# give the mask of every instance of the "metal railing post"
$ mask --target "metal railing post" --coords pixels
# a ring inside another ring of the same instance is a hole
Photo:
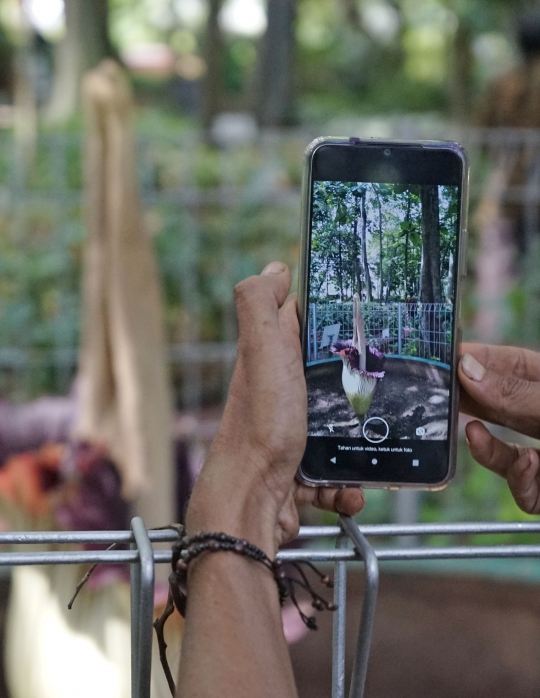
[[[343,530],[353,542],[353,546],[364,562],[366,574],[366,583],[356,651],[353,667],[349,694],[349,698],[363,698],[369,657],[378,590],[379,572],[378,561],[375,551],[362,534],[357,525],[351,517],[340,516],[339,522]]]
[[[141,578],[141,565],[140,560],[130,565],[130,619],[131,641],[131,698],[139,698],[139,686],[136,673],[140,651],[139,648],[140,606],[139,601],[139,594]],[[130,544],[130,549],[136,550],[138,545],[134,542]]]
[[[154,564],[154,550],[143,521],[140,517],[134,517],[131,522],[131,527],[135,540],[131,547],[136,548],[139,554],[139,560],[131,565],[131,690],[132,698],[150,698],[153,620],[155,571]]]
[[[331,537],[336,539],[336,546],[308,547],[280,550],[277,557],[284,561],[336,562],[334,599],[338,605],[334,619],[332,698],[344,698],[347,564],[363,559],[366,571],[366,584],[349,698],[363,698],[378,590],[378,562],[395,561],[504,559],[540,559],[540,544],[430,546],[425,544],[415,548],[381,546],[374,550],[364,537],[385,537],[414,536],[423,537],[436,535],[511,534],[540,534],[540,522],[472,522],[416,524],[379,524],[362,526],[362,532],[351,517],[340,517],[339,525],[300,527],[299,540],[326,540]],[[0,550],[0,568],[5,566],[65,564],[131,564],[132,678],[132,698],[150,698],[154,569],[154,563],[171,563],[172,550],[154,550],[151,543],[174,542],[179,534],[170,530],[147,530],[140,518],[134,518],[131,524],[131,531],[46,531],[0,532],[0,545],[38,545],[121,544],[131,544],[131,550],[56,549],[25,552],[18,550]],[[352,539],[354,550],[347,546],[348,538]]]
[[[332,698],[344,698],[345,694],[345,650],[346,628],[346,603],[347,581],[347,561],[339,561],[335,563],[334,582],[334,602],[337,606],[333,619],[333,638],[332,685]],[[347,547],[348,541],[348,537],[344,535],[337,537],[336,544],[336,549],[343,549]]]

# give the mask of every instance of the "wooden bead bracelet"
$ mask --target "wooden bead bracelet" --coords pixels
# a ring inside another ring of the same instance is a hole
[[[307,567],[317,575],[321,584],[329,588],[333,588],[333,580],[327,575],[323,574],[309,561],[288,562],[286,564],[279,560],[272,560],[259,548],[246,540],[237,538],[221,532],[208,532],[202,531],[190,536],[184,536],[172,547],[172,573],[169,578],[169,594],[166,607],[162,615],[154,623],[158,641],[161,662],[172,694],[175,695],[175,684],[168,664],[163,630],[167,618],[177,609],[181,615],[185,615],[187,597],[186,592],[188,570],[190,563],[202,554],[220,552],[229,552],[247,557],[263,565],[270,571],[277,585],[280,605],[283,606],[287,598],[291,599],[302,620],[310,630],[318,629],[315,617],[306,615],[301,609],[296,596],[296,587],[304,590],[310,595],[312,607],[319,611],[327,610],[334,611],[338,608],[334,603],[326,600],[314,590],[302,566]]]

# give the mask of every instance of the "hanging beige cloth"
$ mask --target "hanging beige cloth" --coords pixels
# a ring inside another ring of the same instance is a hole
[[[132,126],[132,94],[122,68],[109,59],[86,76],[83,85],[83,99],[88,124],[84,166],[86,217],[88,235],[83,282],[83,325],[79,378],[79,411],[75,434],[79,438],[106,445],[121,471],[124,495],[129,499],[138,498],[138,512],[149,526],[172,523],[172,413],[167,368],[161,301],[157,272],[149,238],[144,229],[138,194],[134,136]]]

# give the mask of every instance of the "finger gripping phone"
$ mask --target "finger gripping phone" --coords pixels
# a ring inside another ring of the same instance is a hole
[[[456,364],[460,312],[459,281],[464,271],[468,170],[465,153],[458,144],[446,142],[412,142],[325,138],[314,141],[307,149],[304,174],[302,252],[299,293],[304,363],[308,394],[308,440],[298,477],[310,485],[439,488],[448,483],[455,469],[457,421],[457,375]]]

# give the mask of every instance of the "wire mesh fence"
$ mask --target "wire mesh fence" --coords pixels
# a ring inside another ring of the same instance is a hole
[[[231,289],[240,279],[257,272],[272,258],[280,258],[293,266],[297,263],[302,152],[308,142],[319,133],[302,130],[262,132],[256,141],[219,149],[209,148],[195,129],[179,133],[158,129],[138,133],[138,165],[141,194],[149,234],[153,236],[165,291],[167,328],[175,359],[172,365],[177,406],[189,409],[225,400],[231,361],[203,359],[207,354],[228,356],[237,336]],[[0,300],[0,346],[12,354],[0,358],[3,396],[25,401],[42,394],[65,394],[72,383],[75,349],[79,335],[79,279],[84,230],[82,220],[81,133],[39,135],[35,166],[26,181],[18,173],[15,143],[10,132],[0,133],[0,274],[2,285]],[[474,208],[485,193],[518,211],[528,240],[538,231],[539,197],[540,132],[534,130],[458,128],[419,119],[399,119],[380,122],[386,138],[454,138],[467,148],[471,164],[471,198]],[[396,311],[386,324],[374,328],[373,340],[389,346],[389,353],[401,352],[444,360],[445,319],[441,319],[427,345],[421,326],[409,322],[410,334],[398,333]],[[372,124],[359,121],[354,125],[328,127],[333,134],[375,135]],[[502,186],[494,175],[518,171],[520,176],[507,176]],[[322,348],[312,345],[312,356]],[[377,336],[387,329],[391,337]],[[534,321],[521,324],[533,328]]]
[[[333,644],[327,651],[332,654],[332,698],[344,698],[346,693],[345,655],[347,612],[347,578],[351,563],[363,562],[366,577],[349,693],[350,698],[362,698],[369,666],[371,641],[376,614],[380,563],[388,561],[456,560],[540,558],[540,544],[490,545],[458,545],[436,546],[426,544],[428,536],[458,536],[459,541],[470,535],[481,534],[487,537],[502,534],[526,535],[540,533],[540,522],[475,522],[404,525],[388,524],[359,526],[349,517],[340,517],[338,525],[301,527],[297,544],[277,553],[282,562],[304,560],[322,563],[333,563],[335,571],[334,600],[338,608],[334,615]],[[17,551],[0,550],[0,567],[27,565],[59,565],[87,563],[116,564],[129,564],[131,581],[131,698],[150,698],[151,673],[162,669],[151,664],[152,647],[155,564],[172,562],[172,551],[154,549],[156,543],[173,543],[179,535],[174,530],[148,530],[141,519],[137,517],[131,521],[131,531],[57,532],[20,532],[0,533],[0,545],[17,545]],[[413,548],[386,544],[373,546],[369,539],[391,540],[409,535],[425,542]],[[61,546],[79,544],[112,544],[130,546],[125,550],[65,550]],[[55,548],[45,551],[22,551],[21,545],[46,545]],[[302,540],[312,541],[308,547],[302,547]]]
[[[367,343],[387,355],[395,355],[428,359],[446,364],[450,362],[451,351],[453,309],[451,305],[440,303],[363,303],[362,307]],[[309,307],[308,328],[308,361],[316,361],[331,358],[330,346],[337,340],[351,340],[353,336],[353,302],[335,303],[311,303]]]
[[[226,399],[236,356],[236,342],[191,342],[189,343],[170,345],[168,349],[169,368],[175,404],[178,409],[189,407],[195,408],[203,404],[223,404]],[[29,349],[11,348],[0,348],[0,393],[4,398],[8,397],[16,403],[27,401],[44,393],[55,395],[68,395],[73,387],[78,365],[78,350],[73,347],[50,349],[33,348]]]

